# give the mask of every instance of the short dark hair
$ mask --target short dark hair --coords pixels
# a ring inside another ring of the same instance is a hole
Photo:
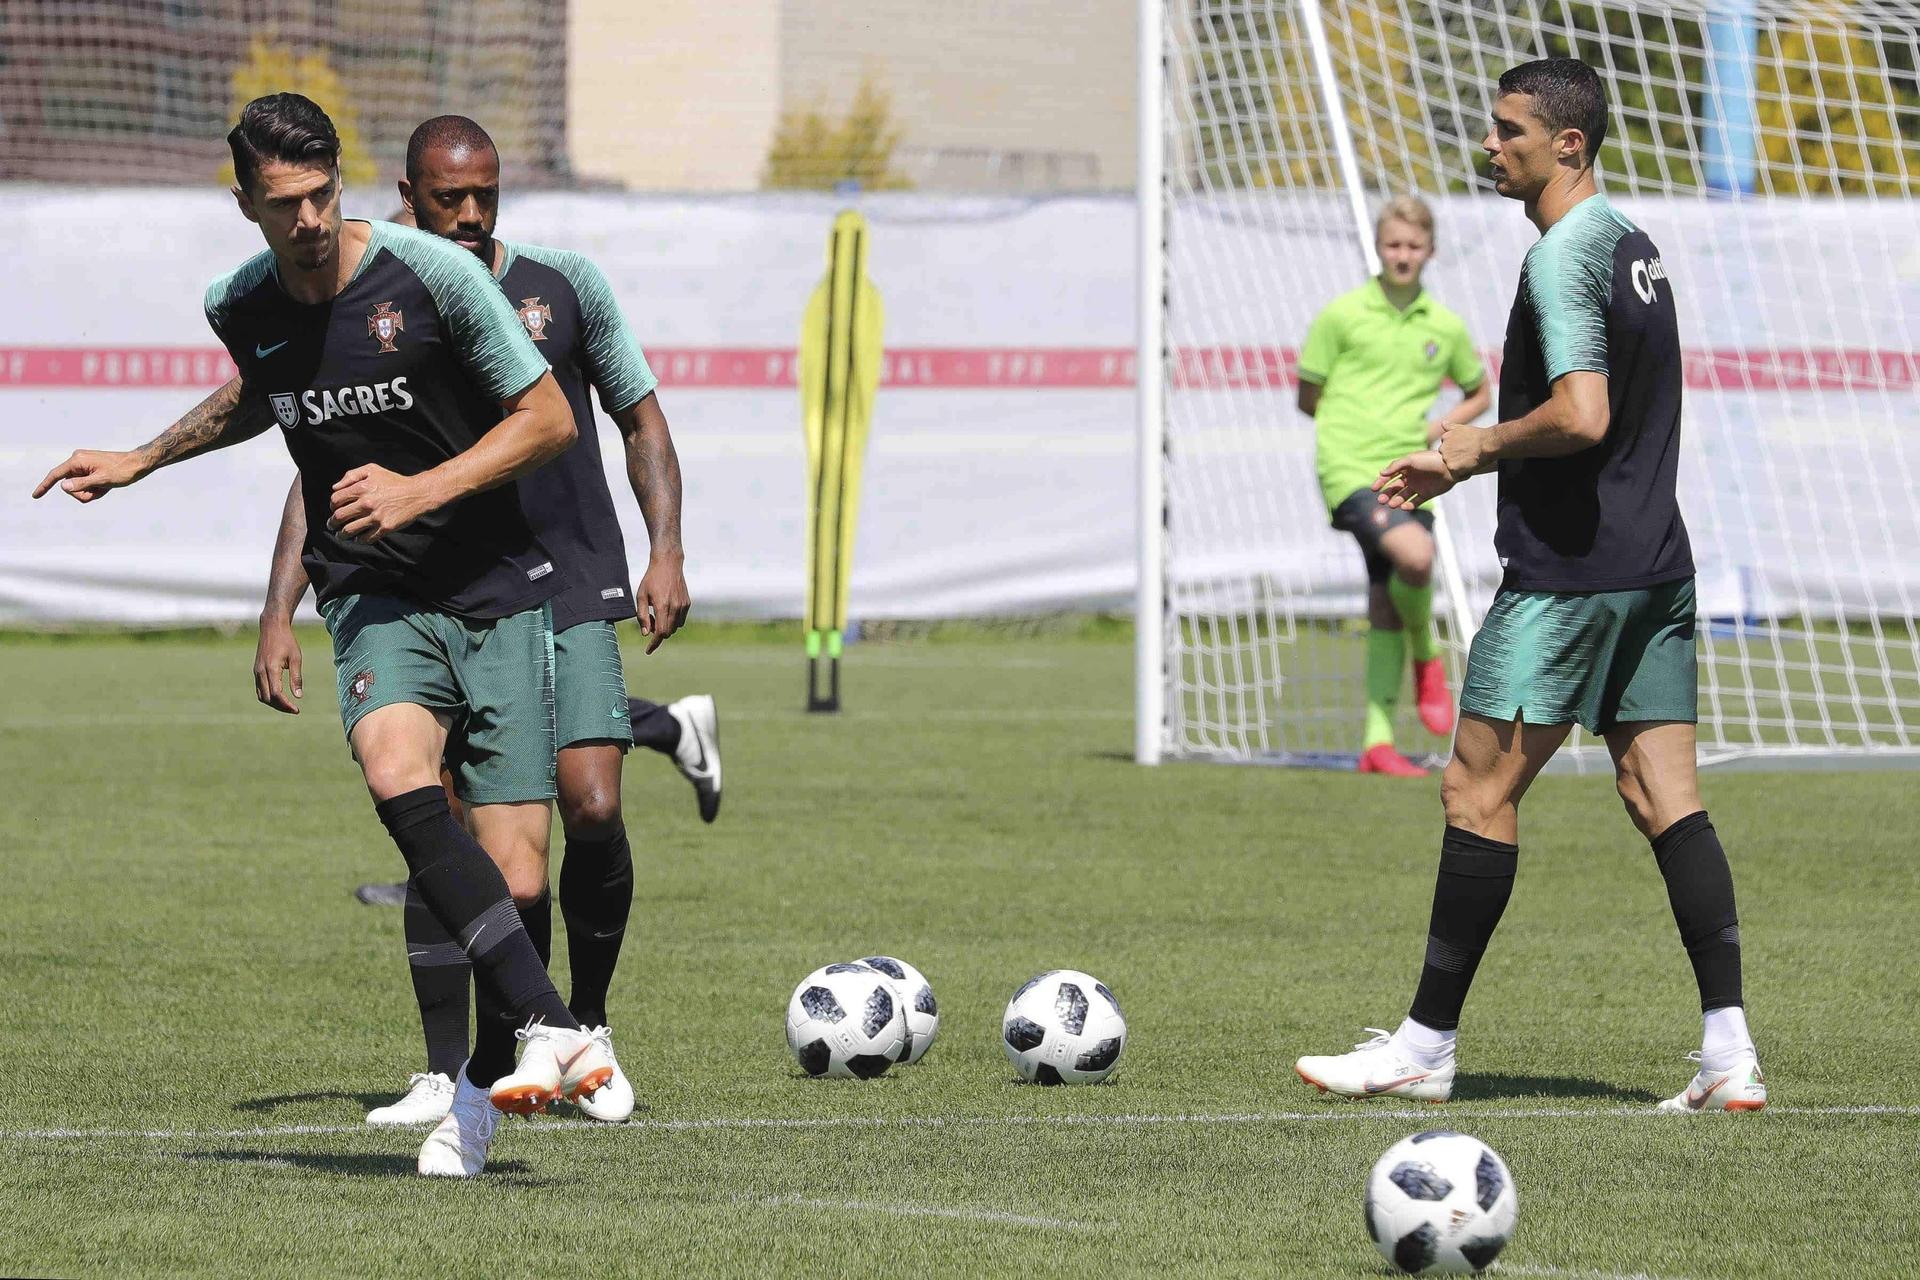
[[[341,146],[333,121],[313,100],[296,93],[278,93],[254,99],[243,109],[238,123],[227,136],[237,184],[249,191],[262,163],[273,162],[338,168]]]
[[[1595,163],[1608,129],[1608,107],[1605,91],[1597,71],[1577,58],[1555,57],[1527,62],[1509,69],[1498,80],[1499,94],[1527,94],[1534,99],[1533,111],[1553,134],[1568,128],[1580,129],[1586,138],[1585,162],[1589,167]]]
[[[426,151],[438,147],[475,152],[492,151],[497,155],[497,148],[487,131],[475,121],[465,116],[448,114],[434,117],[420,124],[410,136],[406,152],[405,166],[408,183],[417,183]]]

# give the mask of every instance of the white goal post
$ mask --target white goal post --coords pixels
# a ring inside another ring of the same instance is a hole
[[[1438,254],[1426,277],[1495,367],[1522,256],[1535,235],[1517,205],[1491,193],[1479,148],[1500,71],[1531,58],[1571,53],[1597,67],[1610,95],[1610,131],[1599,162],[1601,189],[1654,238],[1676,292],[1687,364],[1680,495],[1698,563],[1702,765],[1765,767],[1920,765],[1920,237],[1920,6],[1884,0],[1140,0],[1140,555],[1135,758],[1351,766],[1361,728],[1365,580],[1351,540],[1330,531],[1312,476],[1312,423],[1295,411],[1294,355],[1315,312],[1373,271],[1371,212],[1390,195],[1421,194],[1438,212]],[[1443,502],[1436,620],[1456,688],[1467,642],[1500,579],[1492,548],[1494,482],[1467,483]],[[1444,754],[1446,742],[1422,738],[1403,697],[1404,743]],[[1566,763],[1604,763],[1604,748],[1577,736]]]

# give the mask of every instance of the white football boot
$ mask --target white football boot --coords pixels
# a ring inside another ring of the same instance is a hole
[[[700,815],[704,823],[715,821],[721,804],[722,772],[718,741],[717,712],[713,698],[703,694],[684,697],[667,705],[666,710],[679,722],[682,732],[674,753],[675,765],[695,789]]]
[[[1756,1055],[1749,1053],[1737,1058],[1734,1065],[1726,1070],[1709,1070],[1703,1065],[1683,1092],[1658,1104],[1657,1109],[1661,1113],[1682,1114],[1719,1111],[1732,1112],[1758,1111],[1766,1107],[1767,1090]],[[1701,1052],[1693,1051],[1686,1056],[1694,1062],[1701,1062]]]
[[[488,1091],[470,1082],[463,1065],[448,1113],[426,1139],[419,1153],[417,1167],[419,1173],[426,1176],[471,1177],[483,1171],[502,1113],[490,1103]]]
[[[556,1099],[575,1100],[602,1087],[614,1076],[610,1042],[603,1029],[563,1029],[536,1022],[514,1033],[525,1045],[515,1070],[495,1081],[490,1091],[492,1105],[505,1113],[526,1114],[540,1112]]]
[[[578,1098],[577,1104],[584,1115],[591,1119],[607,1123],[621,1123],[628,1119],[635,1109],[635,1095],[630,1082],[618,1063],[612,1046],[610,1029],[603,1026],[590,1029],[590,1034],[603,1045],[613,1073],[606,1083],[595,1090]]]
[[[369,1111],[365,1123],[374,1126],[402,1126],[438,1122],[447,1116],[454,1100],[456,1089],[453,1081],[443,1073],[414,1073],[409,1077],[407,1093],[395,1102]]]
[[[1374,1036],[1346,1054],[1302,1057],[1294,1065],[1298,1076],[1321,1091],[1354,1098],[1399,1097],[1432,1103],[1449,1101],[1456,1070],[1451,1062],[1440,1068],[1426,1067],[1395,1042],[1392,1033],[1378,1028],[1367,1028]]]

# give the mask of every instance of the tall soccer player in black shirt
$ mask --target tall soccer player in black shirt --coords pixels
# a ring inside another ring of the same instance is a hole
[[[560,592],[552,599],[559,806],[567,844],[558,884],[572,979],[569,1007],[588,1026],[605,1024],[608,987],[623,943],[633,896],[633,865],[620,802],[623,753],[636,737],[675,757],[705,803],[718,800],[719,764],[712,699],[701,694],[664,707],[628,697],[613,622],[636,615],[653,651],[681,626],[689,606],[680,541],[680,472],[654,377],[602,274],[581,255],[495,239],[501,177],[498,151],[481,125],[462,116],[440,116],[420,124],[410,139],[401,196],[407,220],[475,255],[491,272],[545,358],[568,401],[580,436],[565,454],[518,481],[521,504],[538,538],[557,559]],[[404,1098],[368,1113],[371,1125],[435,1122],[448,1113],[468,1046],[469,962],[413,893],[403,915],[406,950],[426,1043],[426,1070],[414,1073]],[[279,685],[301,660],[291,618],[309,583],[299,553],[306,531],[301,479],[295,478],[276,545],[255,670],[260,700],[293,711]],[[590,397],[595,389],[623,436],[627,475],[650,535],[649,565],[630,595],[624,543],[605,473]],[[548,862],[541,856],[502,867],[525,926],[546,959],[551,945]],[[609,1084],[578,1101],[585,1115],[610,1122],[624,1121],[634,1109],[633,1091],[617,1062]],[[481,989],[476,1060],[512,1054],[514,1024]]]
[[[144,447],[124,453],[78,450],[41,480],[36,498],[56,486],[85,503],[181,459],[241,442],[277,422],[303,479],[308,521],[305,562],[333,638],[343,725],[380,817],[401,851],[423,903],[470,959],[480,984],[521,1022],[526,1052],[479,1077],[464,1070],[453,1112],[421,1147],[420,1172],[466,1177],[483,1168],[500,1110],[531,1110],[601,1088],[613,1075],[605,1028],[584,1029],[555,991],[497,867],[545,855],[554,792],[551,599],[564,579],[528,525],[512,482],[565,451],[577,435],[567,400],[514,312],[473,256],[423,232],[341,218],[338,135],[323,110],[299,94],[276,94],[249,102],[229,136],[240,212],[258,225],[269,248],[208,288],[206,317],[239,366],[240,378]],[[454,773],[473,834],[453,819],[439,776],[455,725]]]
[[[1606,741],[1629,815],[1651,844],[1696,979],[1704,1020],[1698,1071],[1685,1090],[1659,1105],[1669,1112],[1760,1110],[1768,1097],[1743,1009],[1740,941],[1731,868],[1697,790],[1694,563],[1676,498],[1683,374],[1673,288],[1652,240],[1598,194],[1594,165],[1608,125],[1603,85],[1591,66],[1557,57],[1518,66],[1503,74],[1487,141],[1495,190],[1523,203],[1540,236],[1526,257],[1506,336],[1497,426],[1454,426],[1430,449],[1389,463],[1374,486],[1389,507],[1417,508],[1471,476],[1498,469],[1498,551],[1505,578],[1468,656],[1455,748],[1441,787],[1446,822],[1423,968],[1408,1017],[1348,1054],[1300,1058],[1296,1070],[1311,1084],[1339,1094],[1444,1101],[1452,1095],[1455,1030],[1470,983],[1508,901],[1517,865],[1518,804],[1576,722]]]

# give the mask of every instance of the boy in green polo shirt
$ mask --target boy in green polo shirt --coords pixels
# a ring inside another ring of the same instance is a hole
[[[1366,718],[1358,771],[1420,777],[1426,771],[1396,751],[1392,724],[1410,651],[1420,719],[1430,732],[1443,736],[1453,728],[1453,707],[1431,626],[1433,546],[1431,511],[1382,507],[1370,487],[1384,464],[1425,447],[1451,425],[1473,422],[1490,404],[1492,391],[1462,320],[1421,288],[1421,273],[1434,252],[1434,218],[1427,204],[1413,197],[1400,197],[1383,208],[1375,228],[1381,274],[1329,303],[1314,320],[1299,358],[1299,408],[1316,421],[1316,470],[1333,526],[1352,534],[1360,544],[1369,582]],[[1428,423],[1426,416],[1447,379],[1461,388],[1466,397],[1441,420]]]

